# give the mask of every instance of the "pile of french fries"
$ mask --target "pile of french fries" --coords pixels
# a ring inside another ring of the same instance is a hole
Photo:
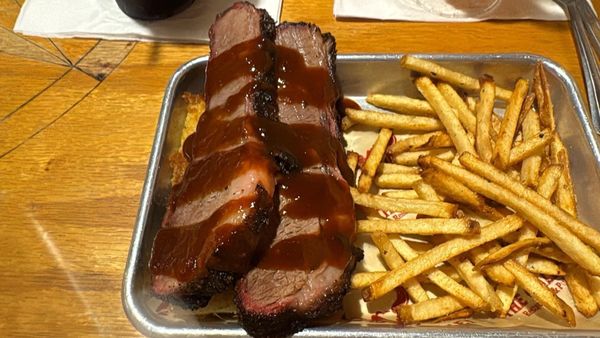
[[[368,233],[387,267],[387,271],[354,273],[351,287],[360,289],[366,302],[377,299],[400,286],[404,287],[412,302],[394,307],[399,320],[405,323],[469,317],[478,312],[500,317],[507,316],[518,288],[523,290],[566,325],[576,326],[574,310],[554,293],[539,277],[543,275],[565,279],[577,310],[586,317],[595,316],[600,303],[600,233],[577,218],[576,199],[570,174],[567,150],[557,132],[549,86],[543,66],[538,63],[531,85],[527,79],[518,79],[512,90],[501,88],[488,75],[478,79],[451,70],[426,60],[405,56],[400,61],[404,67],[421,75],[413,81],[424,99],[375,94],[367,96],[368,103],[391,112],[347,109],[342,125],[345,130],[361,125],[379,128],[378,136],[364,162],[356,152],[348,151],[348,163],[358,176],[356,187],[351,189],[354,201],[364,216],[358,222],[358,232]],[[417,218],[386,219],[377,210],[414,214]],[[502,118],[493,109],[500,104],[505,107]],[[415,238],[421,242],[418,248],[413,244]]]

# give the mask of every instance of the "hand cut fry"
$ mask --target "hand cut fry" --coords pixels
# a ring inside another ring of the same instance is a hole
[[[443,290],[455,297],[463,304],[474,309],[481,309],[486,307],[486,303],[476,294],[453,279],[438,269],[434,268],[424,273],[427,278]],[[417,259],[418,253],[409,246],[405,241],[400,238],[393,238],[391,241],[396,250],[408,261],[409,260]]]
[[[427,101],[404,96],[371,94],[366,98],[367,102],[375,106],[409,115],[430,116],[436,117],[437,115],[431,106]]]
[[[573,298],[576,307],[581,314],[588,318],[593,317],[598,311],[598,307],[591,293],[587,280],[585,271],[581,270],[575,265],[567,265],[566,269],[567,273],[566,272],[565,280]]]
[[[550,94],[549,87],[545,70],[542,64],[538,63],[535,70],[534,77],[534,91],[536,95],[536,99],[538,104],[538,109],[540,114],[541,126],[555,130],[555,124],[553,106]]]
[[[416,191],[411,189],[412,190],[392,190],[383,192],[382,195],[386,197],[404,199],[418,199],[420,198]]]
[[[547,129],[545,129],[532,138],[523,142],[519,145],[515,147],[510,150],[509,159],[507,166],[512,166],[542,151],[546,145],[548,145],[552,140],[554,136],[554,133]],[[541,157],[540,162],[541,164]]]
[[[371,235],[373,242],[377,247],[387,266],[391,269],[400,268],[404,262],[390,241],[386,234],[380,232],[376,232]],[[412,277],[403,284],[412,301],[416,303],[428,300],[429,298],[426,292],[417,280]]]
[[[538,248],[535,248],[532,252],[536,254],[553,260],[558,262],[567,263],[573,263],[573,260],[567,255],[559,249],[556,245],[552,244]]]
[[[479,271],[475,270],[473,265],[467,258],[450,258],[449,262],[457,271],[470,288],[470,289],[474,291],[486,302],[487,302],[491,311],[500,313],[502,310],[502,303],[492,286]]]
[[[522,105],[528,90],[528,81],[523,79],[519,79],[516,84],[512,95],[508,103],[501,125],[499,134],[495,144],[493,160],[497,160],[499,166],[504,169],[508,167],[510,151],[515,134],[518,120]]]
[[[486,266],[490,264],[496,263],[505,259],[516,252],[525,249],[530,248],[534,246],[539,246],[543,244],[548,244],[552,242],[549,239],[541,237],[536,237],[522,240],[501,248],[501,249],[490,254],[485,258],[477,263],[475,266],[476,268],[481,269]]]
[[[552,261],[544,258],[532,256],[533,257],[528,258],[526,265],[527,270],[533,273],[538,274],[558,276],[565,276],[565,271],[561,267]]]
[[[543,172],[539,180],[538,185],[537,192],[543,197],[550,200],[552,196],[555,192],[558,186],[560,177],[562,174],[563,167],[560,165],[549,165]]]
[[[433,166],[458,180],[471,189],[497,202],[504,204],[517,212],[535,226],[555,243],[574,260],[579,263],[582,267],[596,275],[600,275],[600,257],[571,232],[560,224],[536,204],[531,203],[527,195],[532,194],[537,196],[536,202],[541,205],[545,202],[550,203],[533,191],[510,179],[507,175],[465,152],[460,158],[462,164],[467,167],[467,164],[476,163],[478,167],[485,166],[486,170],[494,169],[492,172],[483,173],[479,171],[475,171],[493,182],[496,181],[497,175],[502,175],[500,182],[515,182],[511,187],[519,187],[518,192],[504,188],[496,183],[492,183],[473,173],[444,161],[431,157],[424,158],[422,162],[429,162]],[[597,232],[583,224],[577,227],[569,226],[569,230],[581,230]],[[473,170],[473,166],[468,165],[469,170]],[[600,240],[600,236],[596,235],[596,240]],[[572,218],[567,214],[559,210],[563,214]],[[552,208],[544,208],[549,211]]]
[[[433,187],[422,180],[418,180],[413,186],[413,188],[420,198],[425,200],[432,201],[442,201],[442,200],[437,194]]]
[[[356,289],[363,288],[369,285],[387,274],[387,271],[380,271],[376,272],[358,272],[353,274],[351,278],[351,288]]]
[[[441,244],[422,254],[416,259],[407,262],[400,268],[392,271],[382,278],[378,280],[362,291],[363,299],[368,301],[379,298],[407,280],[420,274],[453,257],[455,257],[469,250],[482,244],[493,240],[518,229],[523,225],[523,221],[517,217],[513,216],[508,216],[481,229],[481,234],[465,238],[454,238]]]
[[[440,322],[453,320],[472,317],[471,316],[473,315],[473,310],[466,308],[454,312],[444,316],[437,318],[436,318],[431,322],[435,323],[439,323]]]
[[[347,154],[347,163],[349,167],[352,171],[354,173],[356,173],[357,166],[358,162],[359,154],[355,152],[351,151],[350,150]]]
[[[368,194],[358,192],[355,188],[351,188],[351,193],[356,204],[371,208],[398,212],[415,213],[435,217],[446,218],[450,218],[454,216],[457,210],[457,206],[453,204],[442,202],[434,202],[418,200],[402,199],[391,198],[387,197]]]
[[[590,288],[591,293],[595,300],[598,306],[600,307],[600,276],[595,276],[591,275],[588,273],[586,273],[588,284]]]
[[[435,298],[415,304],[403,304],[394,308],[398,316],[398,320],[403,323],[414,323],[430,319],[441,317],[457,311],[463,309],[465,306],[454,297],[450,296],[444,296]]]
[[[506,317],[508,313],[513,302],[513,300],[516,294],[518,289],[518,285],[508,286],[499,284],[496,289],[496,293],[498,297],[502,303],[502,308],[500,312],[500,317]]]
[[[405,234],[434,235],[441,234],[473,235],[480,232],[479,222],[466,218],[455,219],[431,218],[422,218],[420,219],[411,219],[389,220],[385,219],[377,220],[360,220],[357,222],[358,228],[357,232],[379,232]]]
[[[349,118],[356,123],[364,124],[368,126],[384,128],[390,128],[395,130],[410,131],[432,131],[441,130],[444,128],[441,122],[437,119],[431,117],[411,116],[375,111],[358,110],[347,108],[346,113]]]
[[[477,79],[458,72],[452,71],[437,64],[430,61],[423,60],[409,55],[406,55],[401,58],[400,63],[403,67],[437,79],[439,79],[462,88],[473,91],[476,91],[480,89],[479,81]],[[499,98],[503,100],[509,100],[512,91],[502,88],[498,88],[496,95]]]
[[[552,161],[555,164],[563,164],[563,171],[560,179],[559,180],[559,185],[556,194],[556,202],[559,207],[568,213],[573,216],[577,216],[576,205],[576,198],[570,172],[568,153],[560,138],[556,135],[551,143],[550,149]],[[600,238],[598,238],[599,242]]]
[[[393,157],[393,162],[400,165],[411,166],[417,165],[419,157],[424,156],[435,156],[443,160],[447,161],[451,161],[455,157],[456,153],[453,149],[449,148],[438,148],[440,149],[435,149],[418,151],[406,152],[398,154]]]
[[[545,285],[534,275],[513,260],[509,260],[504,263],[504,265],[515,277],[517,284],[529,294],[536,301],[542,305],[555,315],[566,320],[569,326],[575,326],[576,324],[575,317],[572,309],[563,301],[559,298]]]
[[[447,133],[440,131],[435,132],[427,133],[413,136],[403,139],[399,140],[395,143],[389,146],[387,151],[391,154],[398,154],[406,151],[410,151],[415,150],[421,148],[437,148],[452,147],[453,145],[452,141]]]
[[[484,267],[484,273],[493,281],[501,285],[510,286],[514,286],[514,276],[501,264],[492,264],[487,267]],[[476,264],[485,258],[490,253],[500,250],[501,246],[495,241],[491,241],[473,249],[468,253],[472,261]]]
[[[437,86],[438,89],[447,102],[456,112],[458,118],[461,123],[468,132],[475,134],[476,132],[476,117],[452,86],[444,82],[440,82]]]
[[[524,200],[544,213],[543,218],[553,218],[561,224],[566,227],[581,240],[590,245],[597,250],[600,250],[600,232],[593,228],[583,223],[538,194],[534,191],[522,185],[520,182],[513,180],[501,171],[492,166],[487,164],[468,154],[464,154],[460,159],[461,164],[473,172],[489,180],[494,183],[503,190],[508,190],[513,195],[517,196],[522,207],[526,204],[520,202]],[[563,241],[558,241],[547,234],[563,251],[573,258],[567,249],[563,248],[559,243],[568,241],[565,239],[575,237],[568,233],[564,234],[570,237],[565,237]],[[498,201],[516,210],[513,205],[518,204],[511,201],[507,203]],[[600,272],[600,258],[598,258],[598,265],[597,271]],[[595,260],[598,256],[594,254],[595,258],[591,258]],[[585,246],[587,248],[586,252],[591,251]],[[581,264],[578,260],[576,261]]]
[[[534,154],[528,158],[524,159],[521,168],[521,180],[526,186],[535,187],[538,185],[539,174],[541,165],[541,153],[539,154]],[[526,141],[536,136],[540,131],[540,125],[539,116],[537,112],[533,110],[529,110],[524,116],[522,127],[523,136]]]
[[[396,173],[413,174],[418,174],[419,172],[419,168],[389,163],[381,163],[378,168],[377,171],[378,174],[392,174]]]
[[[465,99],[467,105],[469,109],[470,110],[474,113],[476,113],[476,108],[477,100],[473,97],[471,96],[467,96]]]
[[[348,130],[352,127],[357,124],[357,123],[352,120],[347,116],[344,116],[341,121],[341,127],[343,131],[347,131]]]
[[[360,177],[358,183],[358,190],[362,192],[367,192],[371,189],[372,182],[378,167],[384,156],[387,145],[392,135],[392,130],[383,127],[380,131],[378,136],[362,168]]]
[[[375,178],[375,184],[380,188],[403,189],[407,189],[412,187],[414,183],[415,183],[421,179],[420,175],[414,174],[394,173],[396,174],[384,174],[379,176]]]
[[[491,136],[492,126],[491,128],[493,111],[495,100],[495,84],[492,80],[487,80],[482,82],[480,93],[480,100],[476,106],[476,139],[475,144],[477,152],[482,159],[487,162],[491,162],[493,151]]]
[[[475,150],[472,144],[470,143],[464,128],[448,103],[440,92],[428,77],[420,77],[415,82],[416,87],[432,106],[436,112],[440,120],[446,129],[456,148],[459,153],[468,152],[475,153]]]

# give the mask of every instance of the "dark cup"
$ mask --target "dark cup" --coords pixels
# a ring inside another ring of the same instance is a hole
[[[174,15],[182,11],[191,5],[195,0],[116,0],[117,3],[121,10],[127,15],[132,18],[142,20],[155,20],[164,19]]]

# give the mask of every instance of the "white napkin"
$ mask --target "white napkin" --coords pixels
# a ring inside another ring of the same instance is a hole
[[[458,11],[456,17],[439,15],[421,5],[428,0],[334,0],[334,15],[338,18],[361,18],[387,20],[416,21],[427,22],[473,22],[494,19],[503,20],[526,19],[555,21],[568,19],[561,8],[551,0],[502,0],[487,13],[466,13]],[[446,0],[448,4],[460,2],[457,0]]]
[[[154,21],[137,21],[126,16],[119,8],[115,0],[27,0],[23,5],[14,27],[15,32],[36,36],[68,38],[77,37],[128,40],[194,42],[208,42],[208,30],[216,15],[231,5],[236,0],[197,0],[187,9],[179,14],[164,20]],[[266,9],[277,22],[280,16],[282,0],[250,0],[255,6]]]

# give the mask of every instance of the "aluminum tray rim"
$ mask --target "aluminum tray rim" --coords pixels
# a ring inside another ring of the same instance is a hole
[[[144,315],[139,307],[135,298],[134,281],[135,269],[140,258],[141,243],[157,178],[160,159],[164,145],[168,123],[173,105],[174,96],[178,84],[187,72],[199,65],[208,61],[208,56],[203,56],[191,60],[181,65],[170,78],[166,87],[157,124],[156,132],[150,154],[147,173],[140,198],[140,203],[132,235],[132,239],[124,272],[121,295],[122,304],[126,315],[133,326],[146,336],[190,337],[212,337],[245,336],[245,331],[240,327],[229,324],[220,329],[204,328],[176,328],[158,325]],[[357,325],[351,329],[327,326],[308,328],[295,335],[299,337],[384,337],[388,336],[417,337],[459,336],[482,337],[491,337],[511,335],[517,337],[527,337],[588,336],[599,332],[595,330],[570,329],[551,331],[536,329],[519,330],[514,327],[504,328],[445,327],[441,328],[429,327],[415,327],[392,330],[388,327],[362,327]],[[600,144],[599,137],[593,130],[587,108],[582,105],[583,99],[573,78],[564,68],[554,61],[544,56],[528,53],[478,53],[472,54],[412,53],[410,54],[421,58],[451,62],[470,61],[492,62],[523,61],[540,61],[550,68],[561,80],[566,87],[575,110],[581,122],[586,140],[594,156],[596,163],[600,168]],[[347,62],[363,62],[367,61],[380,62],[399,60],[405,53],[395,54],[357,53],[359,54],[339,54],[336,60]]]

